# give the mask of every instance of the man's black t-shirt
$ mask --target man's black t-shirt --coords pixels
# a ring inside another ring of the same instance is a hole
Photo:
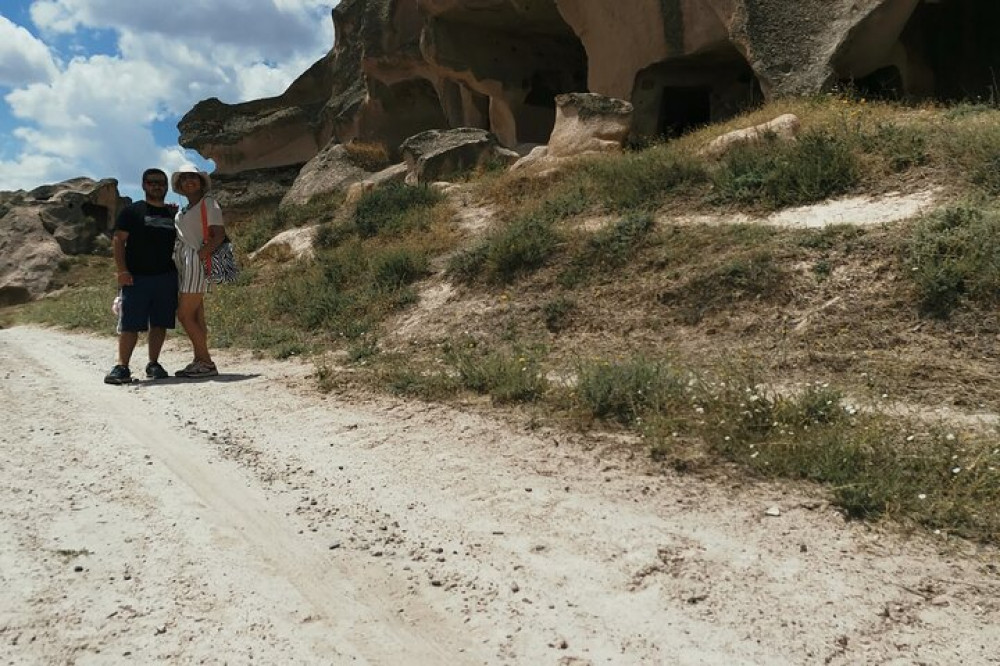
[[[115,229],[127,232],[128,236],[125,246],[125,260],[129,271],[136,275],[156,275],[177,271],[173,259],[173,251],[176,234],[174,222],[174,210],[168,207],[155,206],[143,201],[132,203],[122,210],[117,219]]]

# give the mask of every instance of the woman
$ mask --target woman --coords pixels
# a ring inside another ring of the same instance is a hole
[[[206,275],[206,261],[224,240],[226,235],[220,206],[213,198],[206,196],[211,184],[209,175],[192,165],[185,165],[171,175],[171,183],[174,191],[187,198],[188,202],[177,214],[175,220],[177,235],[174,256],[179,276],[179,299],[177,317],[192,343],[194,359],[188,366],[176,372],[176,376],[193,378],[217,376],[218,371],[208,349],[208,334],[204,306],[204,294],[209,290]],[[202,231],[207,226],[208,234]]]

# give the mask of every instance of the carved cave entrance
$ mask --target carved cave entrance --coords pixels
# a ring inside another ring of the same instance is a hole
[[[556,108],[555,98],[562,93],[587,92],[588,60],[582,42],[562,16],[554,0],[533,0],[526,2],[508,0],[504,2],[490,2],[491,11],[475,11],[458,5],[451,11],[442,13],[430,24],[425,38],[434,45],[435,55],[441,62],[462,64],[448,83],[442,86],[441,104],[449,121],[489,129],[509,148],[521,143],[543,144],[548,142],[555,124]]]
[[[735,49],[728,46],[714,53],[670,60],[654,65],[638,73],[632,101],[635,108],[634,135],[648,137],[676,137],[706,124],[728,119],[761,102],[763,98],[759,82],[749,65]]]
[[[887,60],[873,71],[848,83],[861,95],[880,99],[934,99],[947,102],[983,100],[1000,101],[1000,41],[996,35],[1000,22],[1000,3],[996,0],[923,0],[914,10]]]

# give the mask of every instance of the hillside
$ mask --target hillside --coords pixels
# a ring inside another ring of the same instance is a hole
[[[999,191],[1000,113],[988,106],[904,107],[832,96],[777,102],[723,125],[708,126],[672,142],[635,147],[624,155],[581,160],[545,177],[487,170],[432,188],[386,186],[347,206],[340,196],[294,208],[261,210],[232,226],[247,253],[284,228],[316,224],[316,259],[299,261],[281,252],[248,264],[243,282],[210,298],[209,315],[215,345],[250,348],[280,357],[314,355],[318,390],[377,391],[502,413],[522,424],[619,435],[623,445],[685,474],[770,476],[815,481],[850,518],[890,518],[991,544],[1000,540],[1000,462],[994,430],[998,400],[996,288],[1000,279],[1000,214],[991,196]],[[110,288],[96,258],[72,269],[102,279],[6,315],[7,319],[68,323],[110,332]],[[802,118],[802,133],[795,143],[768,142],[733,152],[717,164],[697,155],[714,136],[788,112]]]

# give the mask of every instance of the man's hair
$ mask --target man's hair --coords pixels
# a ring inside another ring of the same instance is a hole
[[[162,175],[165,180],[167,178],[166,173],[162,170],[158,168],[149,168],[144,171],[142,175],[142,182],[146,182],[150,175],[157,174]]]

